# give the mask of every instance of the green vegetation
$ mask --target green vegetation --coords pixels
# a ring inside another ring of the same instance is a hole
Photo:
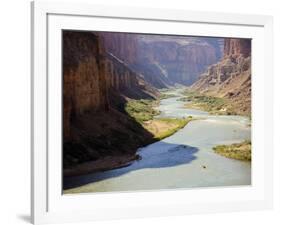
[[[154,116],[159,115],[160,112],[154,108],[160,103],[156,100],[150,100],[142,99],[140,100],[131,100],[126,103],[125,110],[130,116],[136,119],[136,121],[142,124],[146,121],[151,120],[152,120]]]
[[[175,97],[177,96],[175,94],[171,94],[161,93],[160,96],[161,101],[163,99],[165,99]]]
[[[241,143],[237,143],[229,145],[220,145],[213,147],[213,150],[217,153],[223,156],[230,158],[247,161],[251,161],[251,141],[247,140]]]
[[[186,90],[182,93],[186,96],[179,99],[181,101],[188,102],[185,106],[210,112],[211,114],[228,115],[235,115],[235,114],[231,107],[229,103],[226,99],[222,98],[205,95],[195,92],[187,90]]]
[[[154,108],[160,103],[156,100],[146,100],[142,99],[140,100],[132,100],[128,101],[125,108],[126,112],[144,127],[148,131],[154,136],[153,141],[157,141],[165,138],[172,135],[180,129],[181,129],[189,122],[194,119],[191,116],[186,118],[155,118],[155,116],[160,114],[160,112]]]

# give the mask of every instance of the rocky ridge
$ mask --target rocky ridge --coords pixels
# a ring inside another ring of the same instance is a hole
[[[229,38],[224,40],[224,51],[223,58],[219,62],[208,67],[205,73],[200,76],[200,79],[191,86],[191,89],[205,94],[218,97],[222,97],[230,100],[232,106],[238,114],[246,115],[250,115],[251,111],[251,40],[247,39],[233,39]]]

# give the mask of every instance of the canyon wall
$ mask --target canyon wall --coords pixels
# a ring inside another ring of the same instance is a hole
[[[166,88],[177,83],[180,84],[189,85],[198,79],[198,76],[210,65],[218,61],[221,57],[221,46],[223,43],[223,39],[213,38],[199,38],[177,36],[147,35],[109,32],[97,32],[103,38],[105,47],[107,51],[122,60],[131,69],[140,75],[146,81],[157,88]]]
[[[199,80],[191,86],[192,89],[207,94],[219,97],[224,97],[230,100],[233,106],[238,114],[249,115],[251,112],[251,39],[233,39],[229,38],[224,40],[224,51],[222,60],[215,64],[209,66],[205,73],[201,75]]]
[[[194,38],[188,37],[183,37],[185,38],[175,36],[168,38],[164,36],[160,36],[156,37],[140,38],[139,43],[139,48],[138,61],[139,65],[146,67],[151,66],[158,67],[158,70],[155,71],[155,77],[159,70],[160,70],[169,81],[173,84],[177,83],[180,84],[189,85],[198,79],[198,76],[210,65],[218,61],[220,56],[217,55],[217,50],[214,45],[211,44],[204,40],[202,41]]]
[[[65,138],[70,137],[70,128],[69,124],[72,118],[81,116],[85,113],[99,110],[104,111],[111,107],[110,101],[112,97],[108,92],[115,92],[115,95],[124,95],[133,98],[154,98],[158,91],[152,87],[135,72],[129,68],[128,63],[124,61],[109,51],[114,51],[114,53],[125,57],[129,50],[134,52],[134,46],[129,44],[130,41],[126,42],[128,38],[125,36],[114,35],[109,38],[106,36],[85,32],[77,32],[65,31],[63,41],[63,66],[64,98],[64,115],[65,121],[64,126],[65,134]],[[120,48],[114,48],[115,45]],[[117,44],[120,40],[121,42]],[[123,51],[123,46],[125,50]]]
[[[106,80],[105,76],[104,51],[100,43],[101,41],[99,37],[86,32],[64,32],[63,35],[63,101],[64,109],[63,107],[64,127],[64,138],[68,139],[71,135],[70,128],[70,122],[76,117],[78,117],[89,111],[106,110],[108,109],[108,100]]]
[[[63,31],[63,137],[64,144],[63,148],[64,168],[66,168],[88,161],[96,160],[105,157],[116,155],[125,155],[134,156],[135,152],[138,148],[152,140],[153,136],[132,118],[125,113],[124,108],[128,98],[138,99],[139,98],[154,98],[158,93],[156,89],[152,87],[138,74],[127,66],[128,64],[108,51],[108,47],[105,42],[103,36],[88,32],[81,32]]]
[[[138,49],[137,48],[137,36],[139,35],[126,33],[108,32],[97,32],[95,33],[103,39],[103,43],[106,50],[108,52],[114,55],[124,62],[129,65],[135,63]]]
[[[126,64],[126,67],[129,68],[139,75],[145,81],[151,85],[157,88],[162,88],[167,87],[172,84],[167,77],[163,72],[163,71],[156,66],[150,63],[141,63],[139,55],[143,53],[141,50],[142,47],[139,44],[140,38],[139,40],[140,35],[138,34],[119,33],[113,32],[98,32],[98,35],[102,37],[104,44],[106,49],[109,54],[113,55],[122,61],[122,63]]]
[[[240,55],[246,58],[251,55],[251,41],[248,39],[234,39],[226,38],[224,42],[224,57],[237,57]]]

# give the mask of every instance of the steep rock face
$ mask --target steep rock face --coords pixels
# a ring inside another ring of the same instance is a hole
[[[64,111],[63,109],[64,117],[64,138],[70,138],[70,121],[76,117],[78,117],[89,111],[105,110],[108,109],[107,90],[105,76],[104,77],[105,69],[104,61],[103,59],[104,51],[101,46],[99,37],[85,32],[64,32],[63,43],[63,95]]]
[[[115,56],[111,53],[107,52],[106,54],[105,61],[106,66],[105,67],[106,80],[107,86],[109,90],[114,90],[127,97],[136,99],[141,98],[153,98],[158,95],[158,91],[154,88],[148,83],[136,72],[132,70],[128,64]]]
[[[250,40],[246,39],[233,39],[227,38],[229,39],[225,39],[224,46],[224,57],[226,57],[233,56],[233,57],[241,55],[246,58],[251,55],[251,44]]]
[[[163,71],[158,65],[152,64],[149,62],[141,63],[139,58],[140,52],[139,39],[140,35],[138,34],[119,33],[111,32],[98,32],[98,35],[102,37],[105,47],[108,53],[114,56],[119,59],[129,68],[140,76],[143,80],[157,88],[162,88],[167,87],[172,84],[167,77],[163,72]]]
[[[64,114],[65,122],[64,124],[65,138],[70,137],[70,128],[69,124],[72,118],[81,116],[85,113],[101,110],[101,111],[108,110],[111,101],[109,92],[116,91],[115,95],[122,95],[133,98],[150,98],[157,95],[157,91],[146,82],[135,72],[130,69],[127,62],[125,62],[108,51],[113,50],[113,44],[117,45],[120,49],[115,48],[116,53],[125,54],[125,52],[120,51],[122,43],[117,44],[120,40],[124,41],[123,37],[115,36],[111,37],[112,46],[108,46],[108,43],[105,43],[104,36],[100,36],[92,33],[82,32],[76,32],[64,31],[63,55],[64,69],[63,73],[64,85]],[[130,50],[133,50],[132,45],[128,45]],[[125,35],[125,40],[127,39]]]
[[[152,98],[159,93],[154,88],[150,86],[136,73],[129,68],[126,63],[111,53],[107,51],[106,46],[102,37],[93,33],[85,32],[81,32],[63,31],[63,125],[64,147],[63,146],[64,169],[87,161],[96,160],[105,157],[116,155],[128,155],[132,158],[135,152],[138,148],[152,140],[152,135],[133,119],[128,116],[124,111],[124,105],[128,98]]]
[[[107,32],[99,32],[98,34],[102,37],[104,44],[106,50],[127,64],[127,67],[139,74],[150,84],[157,88],[166,88],[175,84],[175,83],[184,84],[190,84],[197,80],[199,75],[207,68],[207,66],[216,62],[221,58],[221,50],[222,40],[209,38],[201,38],[200,42],[198,38],[175,36],[148,35],[121,33]]]
[[[133,70],[139,72],[137,73],[141,74],[144,80],[153,85],[153,87],[158,88],[168,88],[168,87],[173,85],[174,83],[169,79],[168,74],[168,73],[164,67],[160,63],[155,61],[151,61],[147,59],[142,60],[144,61],[139,61],[136,63],[130,66]]]
[[[135,34],[122,33],[108,32],[97,32],[98,35],[103,39],[103,43],[106,50],[108,52],[114,55],[124,62],[130,65],[135,63],[138,49],[137,48],[137,35]]]
[[[181,84],[192,84],[207,67],[209,65],[217,62],[220,56],[219,51],[215,46],[202,39],[201,42],[190,37],[179,38],[179,37],[166,38],[166,37],[157,36],[149,39],[147,38],[139,38],[138,49],[139,49],[138,60],[138,68],[150,68],[155,67],[154,72],[151,68],[150,74],[154,74],[161,72],[165,78],[164,82],[170,84],[178,83]]]
[[[196,83],[195,83],[190,87],[194,90],[211,95],[221,97],[225,97],[231,100],[231,101],[238,114],[250,114],[251,110],[251,40],[245,39],[226,39],[224,46],[224,55],[222,60],[216,64],[209,66],[207,70]]]
[[[154,97],[158,95],[158,91],[150,84],[149,80],[146,80],[144,76],[133,66],[137,63],[138,57],[138,34],[121,33],[111,32],[93,32],[101,38],[103,46],[106,52],[106,65],[107,83],[111,89],[115,89],[119,92],[122,92],[129,97],[136,98],[145,98]],[[155,79],[159,79],[156,76]]]

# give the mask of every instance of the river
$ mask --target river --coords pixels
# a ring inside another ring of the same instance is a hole
[[[230,144],[240,142],[251,137],[251,133],[250,122],[248,118],[240,116],[222,116],[210,115],[205,111],[183,108],[184,102],[178,100],[181,96],[181,88],[168,91],[167,94],[174,94],[177,96],[166,99],[160,101],[159,109],[162,113],[157,117],[176,117],[180,118],[190,116],[198,119],[190,122],[185,127],[169,137],[138,150],[138,154],[143,158],[141,160],[133,162],[130,166],[98,173],[69,178],[66,178],[66,183],[70,186],[76,187],[66,191],[65,193],[103,192],[122,191],[149,190],[162,189],[211,187],[222,186],[230,186],[251,185],[251,163],[227,158],[219,155],[213,152],[212,147],[219,144]],[[78,187],[79,184],[83,185]]]

